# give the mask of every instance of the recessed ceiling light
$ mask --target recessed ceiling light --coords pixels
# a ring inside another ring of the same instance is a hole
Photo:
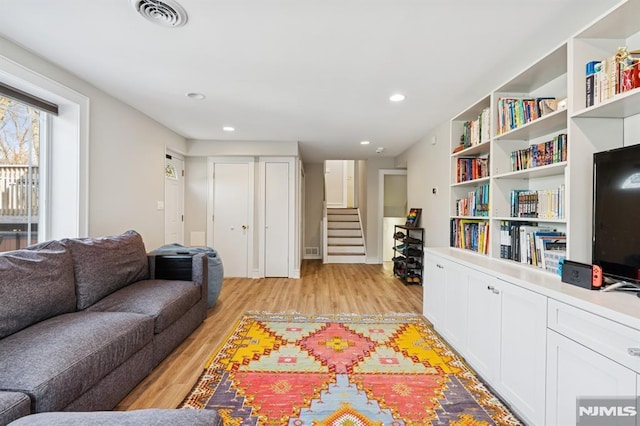
[[[399,102],[405,100],[405,95],[398,93],[391,95],[389,99],[389,100],[393,102]]]
[[[370,143],[370,141],[366,140],[364,140],[359,143],[362,145],[369,145]]]
[[[187,93],[184,95],[191,99],[198,100],[203,100],[207,97],[205,95],[201,93],[191,92],[189,93]]]
[[[230,126],[225,126],[224,125],[223,130],[227,132],[231,132],[235,131],[235,128]]]

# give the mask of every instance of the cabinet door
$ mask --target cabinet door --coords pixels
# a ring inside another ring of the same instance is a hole
[[[500,361],[499,375],[497,385],[498,390],[504,397],[528,423],[539,425],[544,424],[545,412],[546,331],[546,323],[547,297],[506,282],[501,282],[502,311],[500,328],[501,332]]]
[[[446,275],[445,260],[437,256],[427,254],[425,258],[425,274],[423,282],[423,315],[430,320],[436,329],[441,329],[443,317],[442,319],[444,304],[444,290],[447,278]]]
[[[546,421],[547,426],[577,425],[577,398],[582,396],[609,397],[621,396],[628,397],[633,397],[636,393],[637,374],[623,366],[551,330],[548,330],[547,344],[548,368],[547,372]]]
[[[446,282],[444,292],[444,320],[441,329],[443,336],[447,339],[448,343],[461,353],[465,351],[467,332],[468,304],[468,268],[449,261],[446,265]]]
[[[501,307],[501,290],[499,281],[495,278],[481,272],[469,271],[469,301],[468,318],[467,349],[465,357],[469,364],[484,378],[489,382],[495,381],[500,363],[500,329]]]

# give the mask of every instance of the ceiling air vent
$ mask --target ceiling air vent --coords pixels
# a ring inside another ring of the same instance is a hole
[[[187,21],[187,15],[185,11],[178,3],[173,0],[131,0],[131,4],[138,13],[148,20],[161,26],[173,28],[185,25]]]

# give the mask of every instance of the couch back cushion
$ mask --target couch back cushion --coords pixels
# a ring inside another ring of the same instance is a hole
[[[71,252],[75,277],[77,300],[77,306],[79,310],[85,309],[104,297],[132,283],[149,277],[147,256],[142,238],[136,231],[128,231],[120,235],[97,238],[78,238],[62,240],[63,244],[67,245]]]
[[[0,339],[5,337],[38,322],[57,315],[75,311],[76,307],[76,300],[73,264],[71,255],[65,246],[54,240],[24,249],[0,253]]]

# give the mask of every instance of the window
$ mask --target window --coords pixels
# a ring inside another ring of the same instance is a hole
[[[0,96],[0,251],[14,250],[37,242],[40,219],[42,214],[41,167],[42,162],[41,149],[45,142],[47,113],[26,104],[7,97]]]

